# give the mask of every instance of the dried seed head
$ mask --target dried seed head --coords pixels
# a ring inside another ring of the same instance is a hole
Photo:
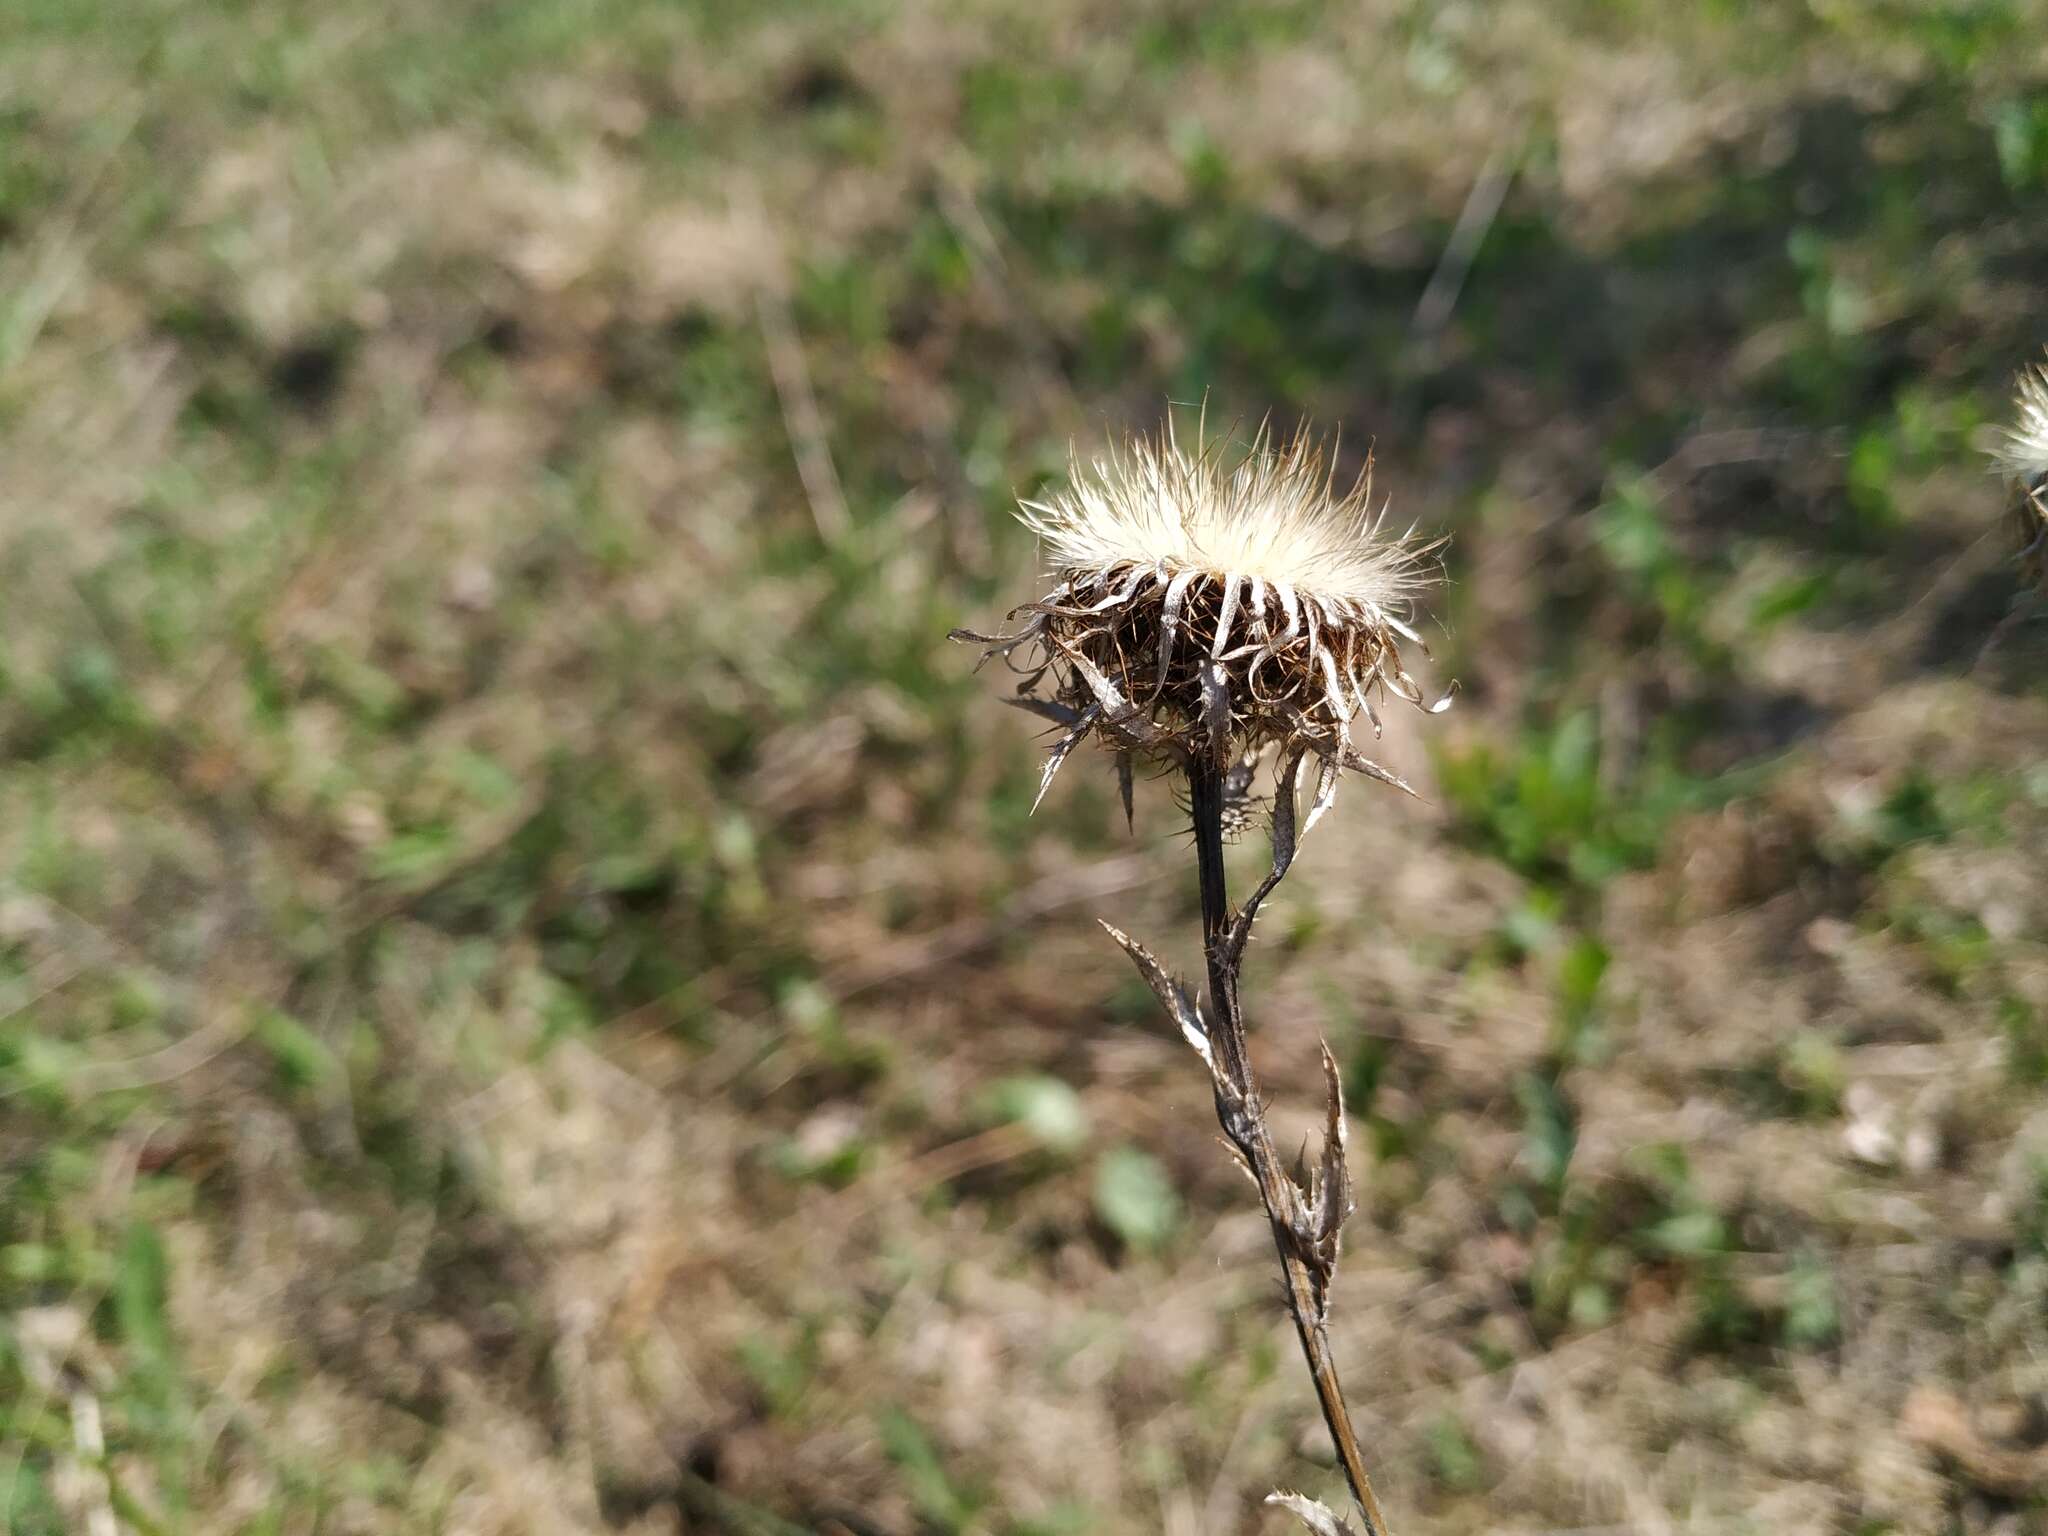
[[[2048,589],[2048,558],[2044,558],[2044,547],[2048,547],[2048,366],[2037,365],[2024,371],[2016,382],[2014,421],[1991,452],[1996,462],[2012,482],[2017,493],[2015,516],[2023,570],[2029,582]]]
[[[1225,768],[1278,745],[1284,763],[1298,750],[1321,759],[1315,817],[1327,804],[1341,766],[1400,783],[1354,751],[1350,727],[1361,709],[1380,732],[1379,703],[1389,694],[1435,712],[1403,664],[1400,642],[1422,643],[1408,621],[1413,600],[1433,582],[1433,545],[1388,531],[1370,496],[1370,464],[1348,492],[1335,489],[1333,456],[1305,433],[1280,446],[1263,430],[1240,452],[1219,444],[1184,451],[1169,426],[1158,440],[1137,439],[1085,466],[1075,460],[1066,489],[1022,506],[1021,519],[1041,537],[1050,567],[1050,590],[1010,615],[1025,620],[1012,634],[960,633],[1022,674],[1018,702],[1066,727],[1047,766],[1041,793],[1074,745],[1092,733],[1117,750],[1182,765],[1204,757]]]
[[[1992,452],[2000,467],[2023,489],[2039,488],[2048,478],[2048,365],[2037,365],[2022,371],[2015,384],[2015,419]]]

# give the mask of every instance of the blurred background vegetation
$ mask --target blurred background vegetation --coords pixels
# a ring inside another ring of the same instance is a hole
[[[1320,1034],[1345,1066],[1366,1187],[1334,1316],[1357,1419],[1402,1531],[1954,1533],[2041,1530],[2048,1499],[2048,695],[2038,634],[2000,624],[2016,587],[1983,440],[2042,340],[2048,247],[2048,14],[2008,0],[1426,4],[1426,0],[452,0],[8,0],[0,43],[0,1526],[24,1533],[682,1532],[1039,1535],[1277,1531],[1270,1486],[1339,1487],[1271,1284],[1262,1218],[1216,1143],[1200,1074],[1090,918],[1108,912],[1185,963],[1193,895],[1174,809],[1154,793],[1127,837],[1100,761],[1076,761],[1035,818],[1036,743],[943,636],[1025,597],[1035,556],[1008,510],[1083,449],[1207,395],[1211,417],[1338,425],[1402,517],[1453,535],[1427,682],[1463,685],[1445,720],[1393,722],[1384,755],[1427,788],[1421,805],[1353,788],[1269,910],[1248,983],[1282,1139],[1314,1124]]]

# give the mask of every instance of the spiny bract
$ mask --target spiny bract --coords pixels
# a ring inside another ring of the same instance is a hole
[[[1321,766],[1305,832],[1329,805],[1343,767],[1407,790],[1404,782],[1354,749],[1350,727],[1361,709],[1380,733],[1379,703],[1388,693],[1436,713],[1404,666],[1399,642],[1423,643],[1408,619],[1414,600],[1433,583],[1435,545],[1385,530],[1385,509],[1371,504],[1370,464],[1346,493],[1334,488],[1334,457],[1305,432],[1278,446],[1264,429],[1240,452],[1221,444],[1183,450],[1169,424],[1157,440],[1138,439],[1085,465],[1074,459],[1066,489],[1022,506],[1020,518],[1039,535],[1048,558],[1050,591],[1010,614],[1026,621],[1008,635],[955,631],[1022,675],[1015,702],[1064,727],[1043,773],[1040,798],[1072,748],[1092,733],[1116,752],[1127,814],[1134,759],[1142,755],[1184,767],[1206,753],[1221,768],[1278,748],[1277,788],[1291,796],[1309,756]]]

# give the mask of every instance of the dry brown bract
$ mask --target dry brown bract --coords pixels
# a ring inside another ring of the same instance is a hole
[[[1380,733],[1379,703],[1389,694],[1434,711],[1402,663],[1400,642],[1423,643],[1407,619],[1413,601],[1433,580],[1432,545],[1385,531],[1385,509],[1371,504],[1370,464],[1346,493],[1335,489],[1333,456],[1305,432],[1278,446],[1263,429],[1241,453],[1217,444],[1182,450],[1170,424],[1157,440],[1137,439],[1084,467],[1076,458],[1066,490],[1023,505],[1022,518],[1043,540],[1053,584],[1043,597],[1011,612],[1025,622],[1011,634],[954,633],[1005,659],[1022,677],[1015,702],[1065,727],[1043,771],[1040,798],[1072,748],[1093,733],[1116,753],[1127,814],[1134,761],[1244,763],[1277,745],[1282,786],[1291,794],[1307,756],[1321,765],[1305,831],[1332,801],[1341,768],[1350,768],[1405,790],[1406,783],[1353,748],[1350,727],[1361,710]]]

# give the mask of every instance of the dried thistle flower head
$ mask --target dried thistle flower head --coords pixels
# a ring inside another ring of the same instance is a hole
[[[2022,489],[2036,489],[2048,480],[2048,365],[2038,364],[2023,371],[2015,382],[2015,423],[2004,431],[1992,454],[2000,466]]]
[[[1379,705],[1388,694],[1436,712],[1403,664],[1401,641],[1426,649],[1409,621],[1412,603],[1433,581],[1432,545],[1390,531],[1371,498],[1370,464],[1346,492],[1334,484],[1334,456],[1305,432],[1279,445],[1263,430],[1240,452],[1221,444],[1183,449],[1169,425],[1157,440],[1138,439],[1085,465],[1075,460],[1066,489],[1024,505],[1020,517],[1041,537],[1050,567],[1050,590],[1010,614],[1022,627],[998,636],[957,631],[1022,674],[1016,702],[1065,727],[1046,765],[1040,796],[1074,746],[1091,734],[1115,751],[1128,814],[1133,761],[1141,757],[1184,766],[1207,756],[1220,770],[1278,748],[1281,783],[1290,795],[1307,757],[1321,764],[1310,826],[1333,799],[1340,769],[1349,768],[1405,789],[1403,781],[1355,751],[1350,732],[1361,710],[1380,733]]]
[[[2012,482],[2019,495],[2016,511],[2022,565],[2026,578],[2038,586],[2048,584],[2048,561],[2043,558],[2044,545],[2048,545],[2048,366],[2037,365],[2022,372],[2015,386],[2015,419],[1992,451],[1995,461]]]

